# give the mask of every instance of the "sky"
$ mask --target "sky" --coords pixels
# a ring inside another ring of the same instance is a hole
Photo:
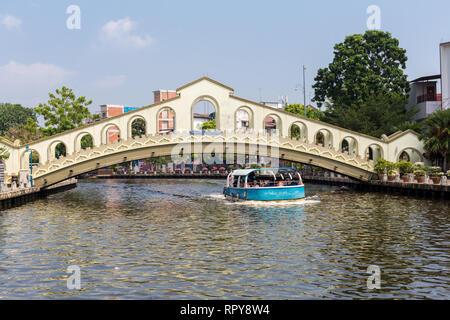
[[[203,76],[208,76],[235,89],[235,95],[255,101],[277,101],[280,95],[286,95],[290,103],[303,102],[301,68],[306,65],[306,82],[308,103],[313,96],[312,84],[319,68],[327,67],[333,58],[333,47],[348,35],[366,32],[369,15],[366,10],[371,4],[380,7],[381,30],[389,32],[400,41],[400,46],[406,49],[408,58],[406,73],[411,80],[421,76],[439,74],[439,43],[450,41],[450,27],[448,23],[450,0],[415,1],[405,0],[387,1],[381,0],[303,1],[265,0],[189,1],[131,1],[1,0],[0,7],[0,102],[19,103],[30,108],[48,100],[48,93],[64,85],[73,89],[76,95],[92,99],[91,112],[98,112],[100,104],[120,104],[139,107],[153,103],[153,91],[159,89],[174,89]],[[68,29],[67,19],[72,27],[76,21],[66,11],[71,4],[80,7],[80,28]]]

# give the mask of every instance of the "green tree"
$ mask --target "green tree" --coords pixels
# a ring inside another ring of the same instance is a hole
[[[355,131],[379,138],[383,134],[389,135],[399,130],[397,125],[410,121],[416,111],[414,107],[406,111],[405,106],[407,99],[404,95],[398,94],[387,96],[381,93],[377,95],[368,97],[358,108],[343,108],[335,104],[329,107],[325,112],[324,121]]]
[[[327,68],[319,69],[313,86],[315,90],[315,100],[319,107],[327,100],[340,107],[337,111],[344,112],[350,108],[357,108],[371,97],[383,94],[389,97],[396,95],[407,96],[410,88],[407,78],[403,71],[406,67],[406,50],[399,47],[399,41],[388,32],[369,30],[363,34],[355,34],[347,37],[343,43],[336,44],[334,48],[334,58]]]
[[[0,161],[1,161],[9,159],[10,154],[9,153],[7,149],[3,147],[0,147]]]
[[[24,107],[19,104],[0,103],[0,136],[4,136],[8,132],[10,128],[18,127],[27,125],[28,121],[31,119],[32,122],[37,120],[35,111],[33,109]]]
[[[33,118],[28,118],[26,124],[18,124],[9,128],[5,135],[6,138],[12,141],[14,141],[17,139],[24,143],[28,143],[37,140],[41,137],[41,133],[38,129],[37,123]]]
[[[92,102],[92,100],[87,100],[84,96],[80,97],[76,97],[72,89],[63,86],[62,89],[56,89],[56,94],[49,93],[49,98],[50,98],[46,104],[41,104],[35,108],[36,113],[44,117],[45,123],[45,128],[40,128],[44,137],[50,136],[79,127],[90,121],[98,119],[98,115],[91,115],[88,107]]]
[[[88,134],[89,135],[85,135],[81,140],[81,148],[84,150],[88,148],[93,148],[93,140],[92,136]]]
[[[321,111],[312,107],[307,107],[306,112],[307,119],[308,118],[318,120],[322,120],[323,116],[324,118],[324,113]],[[289,104],[291,105],[287,105],[284,109],[286,111],[297,115],[304,116],[304,106],[301,104]]]
[[[204,122],[201,126],[202,130],[209,130],[216,129],[216,121],[214,118],[213,120],[206,122]]]
[[[424,143],[424,147],[427,152],[427,156],[432,159],[443,159],[443,170],[446,171],[447,167],[448,158],[450,151],[450,109],[445,110],[439,110],[431,114],[424,120],[422,133],[420,138]]]
[[[133,121],[132,126],[132,138],[135,138],[136,136],[143,137],[141,136],[145,135],[146,127],[145,121],[142,119],[140,118]]]

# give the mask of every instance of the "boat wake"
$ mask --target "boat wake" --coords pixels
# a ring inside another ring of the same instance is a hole
[[[284,207],[301,206],[305,206],[314,205],[320,203],[319,197],[317,195],[309,197],[303,199],[291,200],[267,201],[249,201],[247,200],[233,201],[226,199],[224,195],[220,194],[208,194],[207,197],[215,200],[222,201],[229,205],[235,205],[257,207]]]

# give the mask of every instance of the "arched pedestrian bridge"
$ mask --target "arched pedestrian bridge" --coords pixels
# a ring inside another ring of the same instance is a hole
[[[128,161],[160,156],[180,156],[188,154],[223,154],[228,163],[233,163],[235,154],[242,154],[266,156],[318,166],[361,180],[368,180],[374,173],[374,161],[380,157],[395,162],[406,157],[411,161],[423,161],[423,146],[416,133],[412,131],[398,132],[388,137],[384,135],[379,139],[318,121],[306,118],[235,96],[233,89],[207,77],[203,77],[176,90],[177,95],[173,98],[47,138],[39,140],[29,144],[29,149],[39,156],[39,166],[33,170],[33,177],[36,185],[46,187],[71,177],[100,168]],[[19,174],[19,170],[29,170],[29,154],[24,146],[17,141],[13,143],[0,139],[0,146],[7,148],[11,156],[5,163],[5,174],[10,177]],[[199,134],[198,127],[205,117],[215,120],[216,129],[208,134]],[[137,120],[145,125],[145,133],[139,136],[133,136],[133,126]],[[93,148],[82,149],[81,143],[84,136],[91,136],[93,143]],[[65,146],[66,156],[56,159],[56,149],[59,143]],[[109,131],[112,127],[118,133],[119,141],[109,143]],[[200,114],[196,108],[199,102],[203,102],[209,106]]]

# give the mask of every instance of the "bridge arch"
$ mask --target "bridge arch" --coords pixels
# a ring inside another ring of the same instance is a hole
[[[30,152],[25,150],[21,153],[20,158],[20,168],[23,169],[29,169],[30,167]],[[33,165],[40,165],[41,163],[41,158],[39,152],[34,149],[30,149],[31,152],[32,150],[32,159]]]
[[[403,161],[407,161],[413,163],[413,164],[417,162],[423,162],[423,156],[417,149],[410,147],[402,149],[399,153],[398,153],[396,158],[397,162]]]
[[[170,133],[174,133],[177,127],[176,125],[177,119],[175,110],[169,106],[165,106],[165,107],[160,108],[156,114],[156,124],[157,128],[156,132],[160,134]]]
[[[236,111],[234,116],[235,120],[235,129],[239,132],[246,132],[246,131],[254,129],[254,115],[253,111],[250,107],[246,106],[240,106]]]
[[[144,116],[140,115],[135,115],[128,120],[127,127],[127,139],[133,139],[133,126],[135,122],[140,121],[138,122],[143,122],[143,125],[142,132],[138,132],[137,136],[145,135],[147,134],[149,129],[148,124]]]
[[[74,149],[76,153],[82,149],[83,149],[82,144],[83,138],[90,136],[92,140],[93,144],[93,146],[92,147],[96,145],[95,142],[94,138],[91,133],[85,131],[80,133],[76,136],[76,137],[74,141]]]
[[[323,128],[322,128],[318,130],[317,131],[314,137],[314,144],[324,146],[322,147],[328,148],[332,148],[333,144],[333,136],[330,130]]]
[[[304,122],[300,121],[296,121],[292,123],[289,129],[289,136],[291,139],[295,139],[300,140],[307,139],[308,134],[308,130],[307,127]]]
[[[274,134],[277,132],[281,133],[282,131],[282,123],[281,118],[277,115],[273,113],[272,113],[265,116],[263,121],[263,125],[264,131],[267,134]]]
[[[197,131],[194,116],[195,110],[194,110],[196,106],[199,102],[204,101],[209,102],[214,108],[215,117],[216,125],[216,130],[220,130],[220,109],[219,104],[217,100],[211,96],[207,95],[201,95],[194,100],[191,106],[191,114],[190,112],[191,118],[191,130],[195,131],[196,129]]]
[[[380,158],[384,158],[384,154],[383,149],[379,144],[373,144],[375,143],[371,144],[366,148],[365,154],[365,158],[368,160],[375,161]]]
[[[118,136],[120,141],[122,138],[122,131],[119,125],[115,123],[108,123],[103,126],[101,130],[101,144],[107,144],[111,143],[109,142],[110,140],[108,136],[108,132],[109,130],[114,128],[118,130]]]
[[[344,137],[340,143],[339,150],[343,153],[347,153],[350,155],[358,155],[359,149],[358,141],[355,138],[351,136],[346,136],[348,137]]]
[[[59,157],[63,157],[67,156],[67,145],[61,140],[56,140],[51,143],[48,147],[47,154],[48,152],[48,160],[50,161]]]

